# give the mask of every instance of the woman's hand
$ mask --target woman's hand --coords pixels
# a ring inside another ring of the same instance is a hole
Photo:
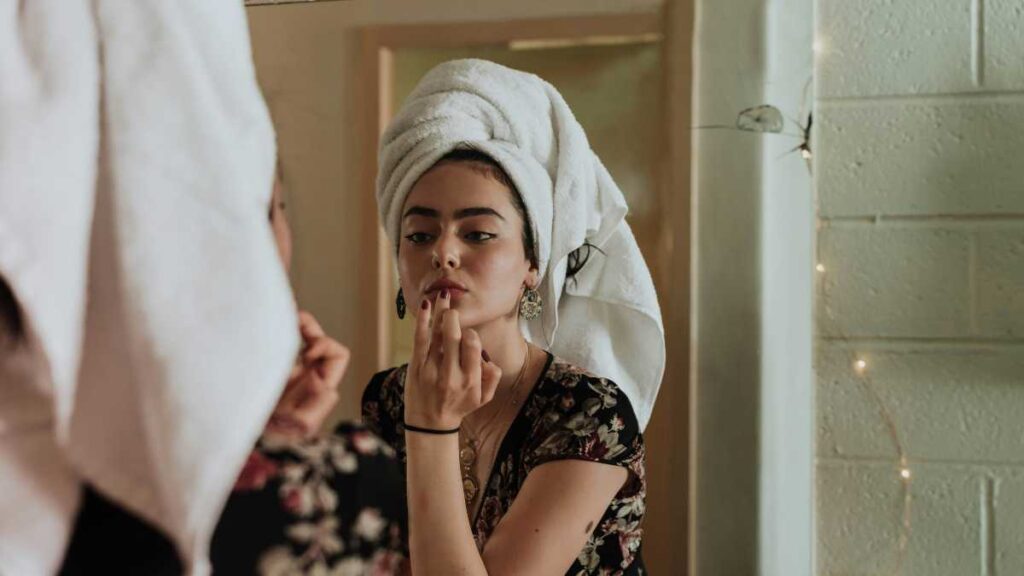
[[[299,311],[300,331],[304,344],[299,360],[293,369],[280,399],[266,427],[265,432],[299,439],[311,437],[317,432],[338,401],[338,387],[348,365],[350,354],[348,349],[325,334],[322,328],[312,315],[304,311]]]
[[[450,295],[445,290],[437,299],[436,307],[424,300],[417,315],[413,351],[408,370],[405,388],[405,422],[411,425],[434,429],[451,429],[459,427],[465,416],[487,403],[493,398],[501,377],[501,369],[495,364],[485,359],[479,334],[472,329],[462,330],[458,311],[450,309]]]

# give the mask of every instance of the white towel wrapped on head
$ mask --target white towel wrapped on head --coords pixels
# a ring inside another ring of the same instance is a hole
[[[191,574],[208,573],[207,546],[230,489],[283,387],[299,343],[294,305],[267,219],[274,161],[273,128],[256,82],[244,10],[241,1],[165,0],[25,0],[0,2],[0,277],[12,287],[29,333],[24,347],[0,350],[0,574],[33,576],[57,572],[74,518],[80,481],[87,481],[107,497],[161,529],[173,541]]]
[[[382,221],[391,241],[399,243],[401,212],[407,195],[420,176],[451,150],[469,146],[494,158],[510,176],[525,203],[536,244],[544,310],[540,319],[521,323],[525,337],[568,361],[615,381],[629,397],[642,428],[647,425],[665,366],[664,330],[652,279],[625,218],[627,207],[622,193],[590,147],[584,131],[557,90],[541,78],[480,59],[445,62],[429,72],[414,90],[383,135],[380,152],[377,197]],[[572,281],[565,281],[569,254],[586,243],[598,247]]]

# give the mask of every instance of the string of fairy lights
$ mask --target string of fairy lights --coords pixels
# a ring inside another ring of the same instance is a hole
[[[908,457],[895,420],[878,390],[873,378],[869,356],[853,350],[848,350],[848,364],[857,381],[873,403],[883,423],[896,455],[896,478],[900,485],[901,514],[896,545],[896,556],[892,573],[895,576],[901,575],[906,561],[911,533],[912,497],[911,487],[913,476]],[[821,275],[826,273],[826,266],[819,262],[814,269]],[[840,336],[839,340],[848,341],[846,337]]]
[[[900,484],[902,508],[896,545],[896,556],[892,575],[898,576],[902,574],[907,556],[911,532],[911,523],[912,501],[911,488],[913,476],[904,445],[893,417],[874,382],[869,357],[847,347],[849,365],[862,388],[873,403],[883,423],[896,454],[896,478]],[[802,127],[805,140],[799,148],[802,158],[807,162],[809,170],[813,162],[813,150],[811,146],[811,114],[809,113],[806,127]],[[812,49],[816,59],[827,51],[827,40],[819,36],[814,39]],[[820,276],[826,274],[826,265],[819,261],[814,267]],[[840,335],[840,340],[850,342],[846,336]]]

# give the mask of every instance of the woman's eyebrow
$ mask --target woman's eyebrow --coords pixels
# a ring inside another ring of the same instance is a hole
[[[456,220],[477,216],[494,216],[502,220],[506,219],[497,211],[488,207],[471,207],[458,210],[453,214]],[[420,206],[413,206],[406,211],[403,218],[407,218],[411,216],[422,216],[432,218],[439,218],[441,214],[437,210]]]
[[[502,220],[506,219],[498,212],[492,208],[484,207],[472,207],[459,210],[455,212],[455,219],[462,219],[470,217],[487,215],[496,217]]]
[[[434,218],[439,218],[440,214],[437,210],[419,206],[413,206],[406,211],[403,218],[405,218],[416,215]]]

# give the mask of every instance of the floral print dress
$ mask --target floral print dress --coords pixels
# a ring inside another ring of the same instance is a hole
[[[265,435],[250,455],[236,483],[220,520],[211,545],[211,558],[215,574],[258,574],[262,576],[384,576],[407,573],[406,530],[406,511],[404,497],[404,480],[393,450],[361,425],[343,424],[331,434],[300,442],[280,440]]]
[[[225,507],[211,543],[210,555],[214,575],[309,576],[387,576],[408,573],[404,480],[393,450],[363,426],[343,424],[333,434],[302,441],[283,441],[265,435],[250,454]],[[184,568],[170,540],[154,527],[87,486],[66,557],[60,572],[61,576],[134,575],[170,576],[184,574]]]
[[[594,375],[548,354],[548,361],[538,381],[512,423],[499,448],[477,515],[472,521],[474,536],[481,550],[513,502],[531,470],[544,463],[557,460],[576,459],[622,466],[629,471],[628,480],[612,500],[578,557],[567,572],[567,576],[589,575],[630,576],[646,574],[640,555],[646,488],[644,463],[645,449],[635,414],[625,394],[611,381]],[[407,365],[376,374],[364,392],[362,407],[364,423],[394,448],[405,463],[404,430],[402,426],[404,384]]]

